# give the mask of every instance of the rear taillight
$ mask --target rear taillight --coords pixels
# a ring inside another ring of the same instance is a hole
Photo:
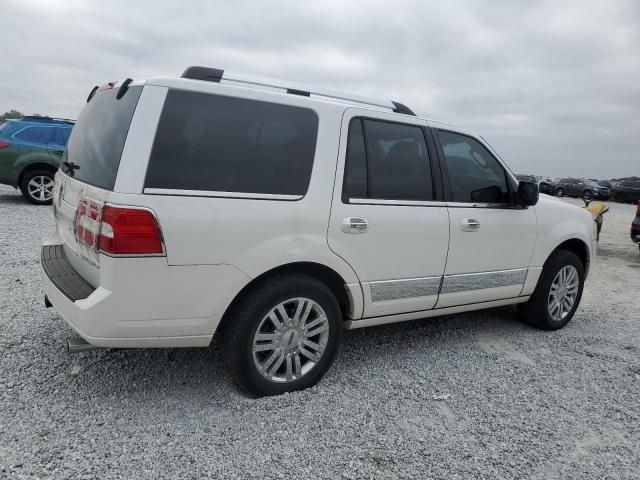
[[[10,146],[11,145],[7,142],[0,140],[0,149],[5,148]]]
[[[163,246],[160,228],[153,213],[149,210],[129,207],[119,207],[111,205],[104,205],[102,212],[100,230],[97,247],[100,251],[112,255],[154,255],[163,254]]]
[[[150,210],[133,207],[123,207],[111,205],[103,205],[96,201],[84,198],[80,201],[77,208],[74,223],[75,236],[78,242],[85,245],[94,251],[98,250],[109,255],[160,255],[164,254],[161,232],[155,216]]]

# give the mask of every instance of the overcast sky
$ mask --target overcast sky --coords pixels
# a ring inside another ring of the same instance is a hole
[[[465,126],[484,136],[516,172],[562,176],[605,178],[640,174],[640,2],[633,0],[512,2],[508,1],[397,1],[247,2],[243,8],[238,1],[126,1],[2,0],[0,113],[10,109],[76,119],[92,86],[109,80],[164,75],[179,76],[187,65],[203,65],[308,83],[403,102],[422,116]]]

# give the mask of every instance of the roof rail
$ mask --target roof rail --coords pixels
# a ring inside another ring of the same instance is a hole
[[[49,116],[28,115],[21,118],[20,120],[37,121],[49,122],[66,123],[70,123],[75,124],[75,120],[69,119],[49,117]]]
[[[283,89],[290,94],[305,96],[311,96],[311,95],[348,101],[368,105],[386,108],[394,112],[415,116],[412,110],[398,102],[380,100],[372,99],[351,94],[294,82],[266,77],[227,71],[213,68],[197,66],[191,66],[186,69],[181,77],[191,79],[216,82],[227,81],[251,85]]]

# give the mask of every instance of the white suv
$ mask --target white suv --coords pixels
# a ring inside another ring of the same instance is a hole
[[[215,336],[236,382],[251,395],[276,394],[314,385],[330,367],[343,330],[518,303],[525,320],[544,329],[562,328],[576,312],[595,245],[592,219],[586,211],[538,193],[537,185],[518,181],[484,139],[456,126],[418,118],[403,104],[368,99],[292,83],[192,66],[181,77],[112,83],[92,90],[70,138],[54,191],[55,232],[45,243],[41,254],[47,306],[53,306],[80,336],[70,344],[71,351],[103,347],[208,347]]]

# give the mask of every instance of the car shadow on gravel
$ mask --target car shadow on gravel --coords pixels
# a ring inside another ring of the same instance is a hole
[[[15,205],[32,206],[37,207],[31,204],[22,196],[20,192],[16,190],[15,194],[0,194],[0,206],[11,206]],[[48,208],[45,205],[44,208]]]
[[[65,358],[59,358],[68,370],[66,389],[76,390],[94,398],[112,398],[114,394],[123,395],[133,401],[146,399],[151,395],[167,398],[179,398],[191,405],[218,403],[222,406],[246,397],[233,386],[214,340],[210,348],[140,349],[106,349],[74,354],[60,353]],[[391,357],[403,360],[403,355],[428,354],[445,351],[453,355],[477,347],[476,340],[479,334],[518,337],[532,328],[520,322],[514,307],[503,307],[495,309],[423,319],[343,332],[343,342],[334,365],[319,388],[330,385],[333,377],[350,377],[356,372],[367,370],[371,363],[384,364]],[[390,365],[390,374],[395,369]]]

